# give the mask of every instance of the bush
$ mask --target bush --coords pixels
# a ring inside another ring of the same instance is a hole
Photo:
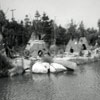
[[[43,62],[52,63],[53,61],[52,57],[45,55],[47,56],[42,57],[42,60]]]
[[[12,69],[12,66],[6,57],[1,54],[0,55],[0,77],[8,76],[8,71],[11,67]]]

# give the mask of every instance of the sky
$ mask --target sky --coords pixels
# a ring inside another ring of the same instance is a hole
[[[35,19],[34,18],[35,12],[38,10],[42,16],[43,12],[47,12],[46,13],[49,17],[50,19],[54,19],[56,23],[60,25],[60,24],[65,27],[67,27],[67,24],[69,24],[72,18],[76,24],[79,25],[80,22],[83,21],[86,28],[90,27],[91,29],[91,27],[98,28],[97,25],[98,19],[100,19],[100,0],[0,0],[0,7],[6,14],[7,19],[11,19],[12,15],[11,9],[15,9],[14,14],[14,16],[17,21],[24,20],[26,14],[27,15],[28,15],[31,20]]]

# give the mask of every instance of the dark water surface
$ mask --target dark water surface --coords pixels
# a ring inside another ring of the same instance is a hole
[[[57,74],[53,74],[47,75],[48,74],[42,75],[36,75],[38,74],[28,75],[18,76],[11,78],[4,78],[0,79],[0,100],[100,100],[100,63],[92,63],[92,64],[81,66],[80,65],[78,70],[74,72],[66,72]]]

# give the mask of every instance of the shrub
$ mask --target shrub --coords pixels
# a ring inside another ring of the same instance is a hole
[[[1,54],[0,55],[0,77],[7,76],[8,76],[8,70],[13,67],[12,66],[11,64],[6,57]]]

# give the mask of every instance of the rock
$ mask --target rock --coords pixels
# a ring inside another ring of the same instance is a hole
[[[8,73],[9,71],[9,76],[22,75],[24,72],[24,70],[22,66],[15,66],[15,67],[9,70]]]

